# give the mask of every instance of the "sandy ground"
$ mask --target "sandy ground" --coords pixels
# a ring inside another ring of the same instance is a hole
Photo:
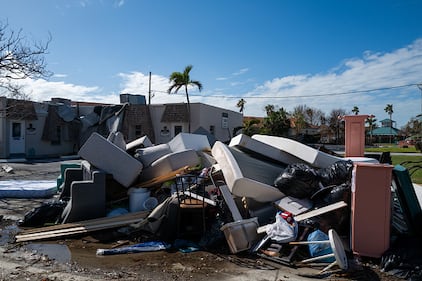
[[[220,280],[267,280],[271,281],[302,280],[314,280],[318,269],[307,267],[297,269],[268,261],[260,258],[202,251],[188,253],[163,251],[111,256],[97,256],[95,251],[99,248],[111,248],[120,241],[116,241],[105,244],[99,242],[98,235],[107,233],[99,233],[67,239],[29,243],[14,243],[14,236],[20,231],[16,223],[29,211],[38,206],[44,201],[55,199],[20,199],[0,198],[0,266],[1,270],[0,280],[76,280]],[[24,163],[16,163],[6,162],[0,163],[0,180],[55,180],[59,174],[61,162],[74,162],[78,160],[51,160],[42,162]],[[351,262],[349,272],[332,272],[323,276],[325,280],[401,280],[380,272],[375,264],[358,264]],[[11,172],[6,172],[4,168],[12,168]]]

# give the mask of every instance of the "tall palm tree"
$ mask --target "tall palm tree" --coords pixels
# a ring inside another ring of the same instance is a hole
[[[237,103],[236,105],[239,109],[239,112],[243,114],[244,109],[246,102],[242,97]]]
[[[391,144],[392,136],[392,120],[393,108],[393,104],[387,104],[384,110],[385,110],[385,112],[389,115],[390,121],[390,142]]]
[[[368,125],[369,126],[370,138],[370,143],[372,146],[373,134],[373,130],[374,126],[376,123],[377,119],[373,117],[376,117],[372,115],[370,115],[365,121]]]
[[[191,80],[190,76],[190,72],[193,67],[192,65],[187,65],[189,66],[186,66],[183,72],[173,72],[170,76],[169,80],[171,85],[168,90],[168,92],[170,95],[174,89],[174,93],[177,93],[184,86],[187,101],[188,109],[188,131],[190,134],[191,130],[191,113],[189,96],[188,91],[188,86],[196,86],[200,92],[203,89],[202,85],[199,81],[193,80]]]

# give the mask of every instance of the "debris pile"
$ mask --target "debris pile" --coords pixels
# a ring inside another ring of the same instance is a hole
[[[316,262],[322,262],[321,275],[331,269],[348,270],[350,260],[357,256],[382,259],[384,270],[391,269],[394,259],[391,252],[393,238],[420,235],[422,212],[407,170],[401,166],[394,167],[371,158],[359,157],[343,158],[326,153],[286,138],[257,135],[250,137],[243,135],[235,136],[228,145],[218,141],[211,145],[205,135],[179,133],[170,143],[153,145],[146,136],[126,145],[122,135],[117,131],[106,138],[94,132],[78,152],[82,160],[74,165],[63,167],[58,180],[60,195],[56,201],[46,203],[27,214],[21,224],[26,229],[16,235],[16,242],[22,242],[69,237],[101,231],[105,240],[128,239],[131,243],[120,248],[98,249],[97,255],[105,255],[166,250],[173,248],[186,252],[201,250],[223,251],[232,254],[249,254],[287,266],[314,266]]]

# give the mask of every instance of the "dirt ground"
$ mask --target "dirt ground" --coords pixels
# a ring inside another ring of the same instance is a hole
[[[79,236],[74,238],[30,243],[14,243],[14,237],[20,230],[17,223],[27,212],[40,205],[43,201],[56,199],[22,199],[0,198],[0,280],[41,280],[45,281],[54,280],[201,280],[269,280],[273,281],[302,280],[315,280],[319,268],[303,267],[298,269],[250,256],[200,251],[185,253],[178,251],[163,251],[107,256],[96,256],[96,250],[100,248],[111,248],[123,241],[115,241],[104,244],[99,242],[98,237],[108,233],[91,233],[86,236]],[[55,180],[60,172],[60,164],[64,162],[77,162],[78,160],[51,159],[47,161],[38,161],[22,163],[16,163],[6,162],[0,163],[0,180]],[[351,269],[346,272],[335,271],[323,276],[317,276],[326,280],[386,280],[393,281],[402,280],[378,271],[377,263],[372,261],[359,264],[351,261],[350,265]],[[7,168],[11,167],[12,171],[6,172]]]

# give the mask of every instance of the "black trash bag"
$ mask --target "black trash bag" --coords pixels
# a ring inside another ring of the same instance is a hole
[[[321,189],[316,193],[311,196],[311,198],[314,204],[314,208],[319,208],[333,204],[340,201],[344,201],[350,207],[351,197],[351,183],[344,183],[344,184],[325,187]],[[326,213],[315,218],[320,221],[324,225],[328,225],[332,228],[336,230],[339,235],[347,235],[350,231],[350,208],[339,208],[339,209]]]
[[[57,222],[61,215],[64,209],[68,202],[62,201],[53,201],[51,202],[43,202],[42,205],[30,211],[25,214],[23,220],[19,222],[19,225],[25,227],[41,227],[47,224],[53,224]]]
[[[325,186],[334,185],[339,185],[348,181],[351,181],[353,166],[353,162],[350,160],[341,160],[334,163],[326,168],[319,169],[317,172],[320,178],[321,183]]]
[[[351,182],[347,182],[339,185],[333,185],[322,187],[315,193],[310,197],[316,207],[320,207],[332,204],[341,201],[343,201],[350,205],[351,199]]]
[[[274,182],[274,185],[282,192],[286,195],[301,199],[304,198],[308,198],[319,189],[319,178],[316,170],[309,166],[305,164],[301,163],[295,163],[287,166],[280,176],[278,176]]]
[[[381,258],[380,267],[381,271],[388,273],[397,277],[411,281],[418,281],[422,280],[422,239],[417,236],[408,236],[405,235],[397,237],[399,238],[391,244],[389,249],[385,252]]]

